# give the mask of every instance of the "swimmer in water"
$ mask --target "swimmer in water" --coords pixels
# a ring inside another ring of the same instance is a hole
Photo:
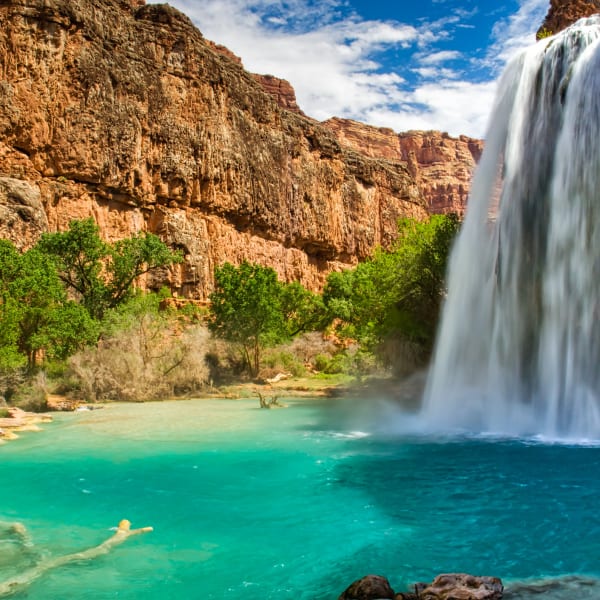
[[[17,539],[22,546],[29,547],[33,546],[31,539],[27,530],[23,524],[19,522],[0,522],[0,537],[12,537]]]
[[[35,566],[10,579],[0,582],[0,597],[11,595],[29,585],[47,571],[64,565],[71,562],[88,560],[106,554],[115,546],[123,542],[131,536],[153,531],[153,527],[144,527],[136,529],[131,529],[131,522],[123,518],[118,525],[114,534],[104,542],[99,545],[83,551],[43,560]],[[20,525],[26,534],[25,528],[19,523],[12,525]]]
[[[29,534],[27,530],[23,524],[19,522],[0,522],[0,568],[10,568],[14,566],[19,569],[25,569],[37,564],[40,558],[39,552],[34,547]]]

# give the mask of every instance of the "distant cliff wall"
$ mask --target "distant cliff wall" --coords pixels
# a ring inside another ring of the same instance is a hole
[[[465,211],[472,174],[483,149],[483,141],[465,136],[455,138],[439,131],[414,131],[398,134],[391,129],[374,127],[350,120],[335,118],[327,121],[323,124],[336,133],[340,143],[350,146],[370,157],[402,162],[407,165],[408,170],[418,186],[430,213],[440,213],[455,212],[462,215]]]

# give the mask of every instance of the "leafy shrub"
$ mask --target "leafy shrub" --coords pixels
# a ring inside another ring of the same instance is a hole
[[[245,357],[242,350],[238,345],[221,339],[212,337],[209,341],[205,360],[209,370],[209,385],[217,385],[229,382],[233,378],[237,378],[244,374],[246,367]]]
[[[317,370],[329,375],[338,374],[345,374],[360,377],[377,373],[380,369],[379,362],[374,354],[355,344],[347,348],[339,351],[332,356],[321,354],[317,356],[315,361]]]
[[[6,402],[10,402],[20,385],[22,385],[25,380],[25,368],[5,368],[0,370],[0,405]]]
[[[307,369],[313,369],[320,370],[316,365],[317,356],[327,356],[331,358],[338,350],[335,344],[329,339],[324,337],[323,333],[315,331],[305,333],[294,338],[287,346],[290,352],[300,360]]]
[[[314,360],[315,369],[320,372],[325,372],[325,373],[329,372],[330,368],[330,364],[332,361],[332,355],[326,354],[318,354]]]
[[[302,361],[290,351],[288,350],[289,346],[282,346],[269,350],[265,352],[263,363],[269,372],[265,372],[265,367],[261,369],[260,374],[263,378],[275,376],[278,372],[285,372],[290,373],[294,376],[299,377],[306,374],[306,369]]]
[[[10,399],[11,404],[27,411],[36,412],[43,412],[48,410],[47,399],[47,382],[45,372],[38,372],[35,377],[28,379],[24,384],[20,385]]]

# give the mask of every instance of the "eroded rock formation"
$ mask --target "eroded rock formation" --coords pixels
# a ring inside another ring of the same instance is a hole
[[[282,278],[318,288],[329,271],[349,265],[368,255],[377,244],[387,245],[395,238],[397,218],[404,216],[425,217],[426,211],[421,192],[401,160],[369,157],[342,145],[329,129],[280,105],[236,59],[207,42],[186,16],[167,5],[146,5],[140,0],[4,0],[0,5],[0,234],[27,248],[43,230],[63,230],[72,219],[93,215],[110,241],[143,230],[153,231],[174,247],[184,250],[185,262],[160,275],[151,285],[168,282],[177,293],[204,299],[211,290],[213,266],[225,260],[236,262],[245,258],[273,266]]]
[[[558,33],[581,18],[590,16],[600,12],[600,0],[550,0],[550,6],[549,11],[542,25],[538,31],[538,37],[542,37],[545,35]]]
[[[440,213],[455,212],[462,215],[465,210],[472,173],[483,149],[483,141],[464,136],[455,138],[439,131],[412,131],[398,134],[387,128],[378,128],[347,119],[333,118],[323,124],[336,133],[340,143],[350,146],[370,157],[402,162],[414,178],[426,202],[430,213]]]
[[[262,75],[254,74],[255,79],[259,82],[265,91],[274,97],[279,106],[289,111],[304,115],[297,103],[295,91],[291,84],[286,80],[270,75]]]
[[[439,574],[431,584],[417,584],[415,599],[426,600],[502,600],[504,587],[501,580],[496,577],[482,577],[461,573]]]
[[[271,75],[251,74],[260,84],[266,92],[272,96],[280,107],[298,114],[305,115],[298,105],[294,88],[288,81]],[[215,51],[231,59],[241,65],[243,65],[241,58],[226,47],[209,40],[205,40],[208,45]]]

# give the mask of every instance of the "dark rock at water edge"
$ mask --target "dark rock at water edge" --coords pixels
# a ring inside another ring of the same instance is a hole
[[[387,599],[394,599],[394,592],[390,586],[389,582],[385,577],[377,575],[368,575],[354,582],[340,595],[338,600],[364,600]]]

